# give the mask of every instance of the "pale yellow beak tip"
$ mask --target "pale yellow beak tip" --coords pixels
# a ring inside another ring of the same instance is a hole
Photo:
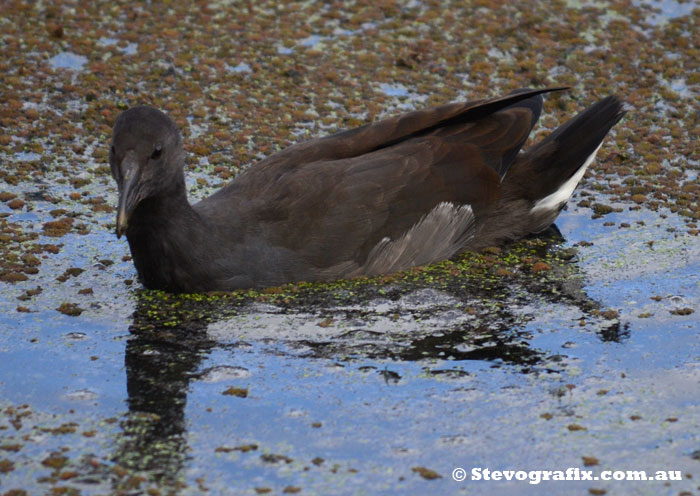
[[[120,210],[117,217],[116,233],[118,240],[125,233],[128,226],[128,220],[125,210]]]

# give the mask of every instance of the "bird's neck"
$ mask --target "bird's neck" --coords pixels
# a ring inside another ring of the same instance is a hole
[[[189,219],[197,215],[189,203],[186,193],[184,185],[173,187],[169,191],[160,193],[145,199],[138,205],[134,212],[130,221],[130,225],[140,231],[146,225],[150,228],[168,226],[167,220],[174,217],[180,218],[184,220]]]
[[[162,194],[148,198],[142,201],[132,214],[128,230],[126,234],[137,271],[142,282],[147,288],[164,290],[176,292],[192,286],[191,280],[195,280],[201,277],[199,263],[206,252],[206,247],[211,247],[215,236],[213,228],[189,205],[183,183],[182,188],[173,189],[166,194]]]

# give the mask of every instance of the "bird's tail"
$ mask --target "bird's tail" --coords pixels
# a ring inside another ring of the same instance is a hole
[[[534,221],[533,232],[549,227],[569,199],[588,167],[592,162],[605,137],[610,130],[625,114],[624,103],[614,96],[608,96],[585,110],[558,128],[543,140],[519,156],[504,179],[502,183],[504,198],[528,200],[531,205],[531,214],[542,219]]]
[[[608,96],[580,113],[558,128],[543,140],[520,155],[504,180],[503,186],[508,191],[519,191],[519,196],[535,202],[539,207],[560,198],[565,203],[588,166],[592,161],[603,140],[612,127],[620,120],[625,113],[623,104],[616,96]]]
[[[588,108],[558,128],[546,138],[526,151],[520,153],[502,180],[500,200],[496,207],[485,212],[482,217],[477,216],[476,233],[469,247],[475,250],[542,231],[551,226],[568,200],[594,158],[606,135],[625,113],[624,104],[616,97],[610,96]]]

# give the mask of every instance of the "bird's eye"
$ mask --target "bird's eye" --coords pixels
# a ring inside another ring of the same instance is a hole
[[[162,147],[161,145],[157,145],[154,150],[151,156],[151,159],[158,159],[161,155],[162,151]]]
[[[111,147],[111,151],[110,149],[112,155],[115,155],[116,153],[115,147],[112,145]]]

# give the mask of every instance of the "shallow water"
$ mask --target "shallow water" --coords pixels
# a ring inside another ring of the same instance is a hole
[[[64,239],[66,259],[54,263],[87,268],[69,283],[95,288],[80,317],[63,316],[48,308],[29,314],[14,313],[12,295],[3,292],[0,375],[5,409],[3,444],[23,446],[14,459],[15,469],[4,477],[4,486],[41,491],[41,475],[51,477],[52,469],[35,464],[64,449],[67,460],[58,473],[75,473],[70,483],[84,494],[97,494],[129,484],[109,470],[114,462],[128,473],[147,473],[158,485],[186,482],[182,494],[198,494],[198,477],[211,490],[300,487],[308,494],[352,494],[368,487],[399,493],[487,491],[491,494],[512,494],[528,482],[454,482],[450,475],[455,467],[525,470],[583,468],[581,456],[598,458],[595,470],[677,470],[693,474],[697,468],[698,430],[699,331],[697,317],[670,314],[677,307],[698,308],[700,251],[694,237],[668,230],[682,223],[672,214],[624,210],[593,221],[586,210],[572,206],[558,221],[567,246],[582,238],[594,244],[577,248],[577,257],[570,262],[583,283],[578,299],[536,293],[541,288],[511,287],[499,303],[506,311],[483,315],[467,311],[476,304],[468,295],[427,287],[351,303],[296,305],[249,302],[228,317],[170,327],[140,330],[138,307],[150,306],[148,293],[113,285],[135,275],[129,263],[119,262],[101,270],[94,262],[97,257],[118,259],[127,249],[104,232]],[[631,487],[640,494],[676,494],[680,487],[695,487],[691,479],[668,488],[657,482],[541,482],[546,490]],[[56,301],[59,283],[42,281],[43,292],[34,301],[34,308]],[[615,319],[597,318],[583,302],[587,297],[619,312]],[[15,414],[6,408],[25,404],[31,412],[18,430],[7,425]],[[415,466],[434,470],[442,478],[427,481],[411,471]],[[622,221],[634,227],[617,228]],[[508,430],[522,435],[503,436]]]
[[[244,7],[222,1],[183,12],[184,2],[171,2],[164,11],[137,5],[83,12],[86,4],[51,10],[37,2],[33,16],[13,5],[3,28],[21,27],[14,35],[3,36],[3,78],[0,151],[0,216],[2,261],[0,289],[0,493],[135,494],[393,494],[696,494],[700,489],[700,246],[697,235],[697,152],[694,148],[698,87],[690,2],[572,2],[516,9],[508,3],[470,8],[463,2],[433,4],[427,0],[397,6],[304,2],[286,11],[280,2]],[[269,293],[177,297],[140,289],[125,240],[113,236],[115,189],[105,167],[109,128],[119,110],[146,101],[178,114],[188,148],[187,186],[193,199],[205,196],[228,177],[219,173],[244,167],[288,140],[362,123],[395,110],[503,93],[519,86],[574,85],[569,99],[547,98],[540,133],[606,93],[616,93],[630,100],[631,114],[616,127],[557,225],[560,230],[501,250],[399,277],[316,286],[300,285]],[[457,467],[497,470],[611,470],[680,471],[681,482],[452,480]],[[58,221],[70,226],[52,233],[46,224]]]

